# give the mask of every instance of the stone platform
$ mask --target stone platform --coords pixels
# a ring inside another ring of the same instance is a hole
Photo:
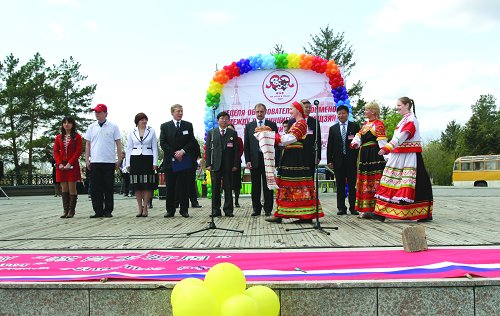
[[[251,202],[249,197],[242,197],[235,217],[215,219],[217,227],[245,230],[243,234],[213,230],[187,236],[186,233],[208,227],[210,200],[200,199],[203,209],[190,209],[190,218],[163,218],[165,201],[156,200],[148,218],[135,218],[136,199],[116,196],[114,218],[90,219],[91,207],[86,196],[80,196],[76,217],[72,219],[60,219],[60,197],[18,197],[0,200],[0,253],[17,253],[99,250],[114,251],[161,249],[264,249],[291,249],[320,248],[324,249],[388,247],[402,249],[401,231],[413,222],[389,220],[383,223],[359,219],[353,215],[336,216],[335,193],[320,194],[320,199],[326,216],[320,220],[323,227],[336,226],[339,230],[328,230],[330,236],[313,229],[289,232],[284,228],[311,227],[306,225],[266,223],[262,217],[250,217]],[[320,282],[276,282],[264,284],[276,290],[280,296],[283,315],[500,315],[500,279],[471,278],[456,279]],[[123,282],[111,281],[105,282],[35,283],[0,283],[0,315],[170,315],[170,292],[175,283],[151,282]],[[434,222],[424,224],[429,247],[469,246],[500,247],[499,215],[500,189],[481,188],[473,189],[443,188],[435,187]]]

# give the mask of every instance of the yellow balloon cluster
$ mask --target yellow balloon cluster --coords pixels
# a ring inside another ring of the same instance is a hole
[[[300,68],[300,65],[301,55],[293,53],[289,53],[287,57],[288,61],[288,68]]]
[[[207,88],[207,93],[209,93],[213,95],[216,95],[217,93],[222,94],[223,86],[224,85],[219,82],[217,82],[213,80],[211,80],[209,86],[208,90]]]
[[[233,264],[229,263],[221,263],[212,267],[207,273],[204,281],[194,278],[183,279],[174,288],[171,295],[171,303],[174,316],[194,316],[198,315],[215,316],[275,316],[279,315],[280,309],[280,303],[277,295],[271,288],[264,286],[254,286],[245,290],[246,286],[246,280],[244,275],[240,268]]]

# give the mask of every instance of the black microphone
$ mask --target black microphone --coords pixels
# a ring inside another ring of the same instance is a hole
[[[314,105],[318,106],[320,104],[319,100],[314,100],[313,104],[314,102]]]

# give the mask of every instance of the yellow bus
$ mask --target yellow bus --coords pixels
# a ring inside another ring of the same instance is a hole
[[[467,187],[500,187],[500,155],[480,155],[476,156],[467,156],[461,157],[455,160],[454,165],[452,179],[454,186]]]

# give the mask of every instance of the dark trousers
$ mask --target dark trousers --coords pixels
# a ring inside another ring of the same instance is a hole
[[[112,214],[114,206],[114,200],[113,196],[114,190],[114,181],[115,163],[91,163],[91,189],[92,187],[91,197],[93,209],[96,215]]]
[[[175,214],[176,198],[179,202],[180,206],[180,214],[188,214],[189,200],[189,193],[191,189],[191,181],[192,169],[188,169],[174,173],[170,167],[166,171],[166,209],[167,213],[171,214]]]
[[[192,182],[191,187],[192,188],[189,195],[189,199],[191,203],[192,206],[196,206],[200,204],[199,203],[197,199],[198,197],[198,190],[196,180],[196,175],[197,167],[195,167],[191,169],[191,174],[192,172],[191,178],[190,178]]]
[[[251,192],[253,211],[256,213],[260,214],[263,206],[265,213],[271,213],[273,209],[273,190],[268,189],[265,171],[263,155],[259,153],[259,164],[257,169],[252,166],[251,172],[252,192]],[[261,200],[261,193],[262,189],[264,196],[264,204],[262,207]]]
[[[211,171],[212,189],[212,213],[216,215],[220,214],[221,202],[221,185],[222,183],[224,194],[224,201],[223,210],[226,215],[233,213],[234,208],[233,204],[232,189],[232,172],[219,170],[219,171]]]
[[[355,188],[356,182],[356,170],[355,166],[350,166],[344,155],[343,160],[342,168],[335,168],[334,172],[335,174],[337,190],[337,207],[339,211],[346,211],[347,209],[345,202],[346,194],[345,186],[347,181],[348,187],[348,191],[349,210],[354,211],[355,202],[356,198],[356,192]]]
[[[130,174],[128,173],[123,173],[122,171],[121,176],[121,186],[120,193],[125,194],[129,194],[130,190]]]

